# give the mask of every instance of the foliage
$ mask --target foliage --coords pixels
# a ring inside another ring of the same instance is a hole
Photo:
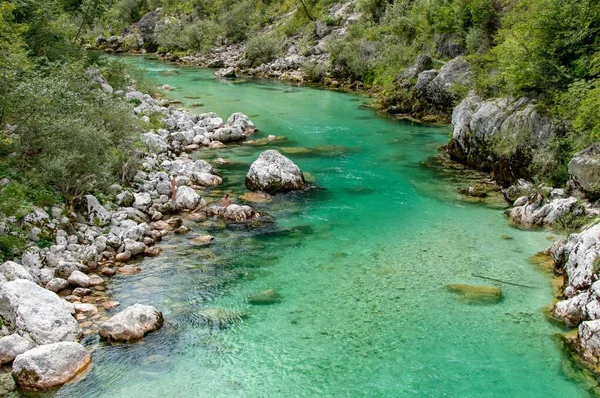
[[[250,60],[253,66],[257,66],[263,64],[268,63],[275,59],[281,51],[281,47],[282,39],[276,33],[261,37],[255,37],[250,39],[246,42],[245,57]]]

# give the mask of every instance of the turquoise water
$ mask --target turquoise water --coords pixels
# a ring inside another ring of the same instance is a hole
[[[186,237],[173,237],[164,243],[164,255],[141,262],[142,272],[134,277],[115,277],[108,291],[123,307],[138,302],[152,304],[164,312],[167,326],[136,344],[110,346],[90,337],[84,342],[93,349],[94,368],[84,381],[61,388],[55,396],[130,397],[587,397],[585,387],[568,377],[570,366],[553,337],[562,330],[546,321],[543,310],[552,300],[549,279],[528,263],[527,258],[548,245],[547,233],[510,229],[500,210],[464,202],[455,193],[456,185],[433,168],[422,165],[447,140],[448,128],[428,127],[381,118],[364,106],[366,97],[260,81],[220,82],[207,70],[172,66],[145,58],[128,58],[160,83],[175,87],[168,95],[196,112],[215,111],[224,118],[239,110],[249,115],[260,129],[255,138],[264,138],[271,134],[288,138],[267,146],[236,146],[216,151],[202,150],[193,156],[210,160],[220,156],[238,163],[221,169],[224,185],[208,196],[220,197],[223,189],[237,196],[246,192],[242,179],[252,161],[266,148],[278,148],[316,179],[317,190],[274,197],[274,202],[254,206],[275,216],[278,230],[265,232],[224,229],[213,223],[186,222],[195,233],[215,235],[215,243],[208,247],[193,247]],[[503,291],[502,302],[478,306],[463,301],[445,289],[446,284],[498,285]],[[200,315],[204,309],[216,307],[241,312],[244,319],[225,329],[206,327]],[[282,303],[265,306],[248,305],[247,296],[271,287],[283,296]],[[524,284],[530,288],[490,282],[473,274]],[[295,155],[288,148],[307,148]]]

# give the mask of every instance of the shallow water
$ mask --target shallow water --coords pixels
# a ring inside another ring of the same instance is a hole
[[[218,225],[187,223],[198,234],[209,232],[216,237],[214,245],[194,248],[185,236],[169,238],[162,257],[144,260],[140,275],[114,278],[108,291],[124,307],[137,302],[152,304],[164,312],[167,326],[136,344],[109,346],[92,337],[84,340],[93,350],[94,368],[84,381],[61,388],[55,396],[124,397],[399,397],[587,397],[584,385],[569,378],[571,366],[560,350],[553,335],[563,331],[546,320],[542,310],[552,301],[549,279],[527,262],[528,257],[549,245],[545,232],[526,232],[510,228],[500,211],[464,202],[455,194],[455,185],[422,163],[447,141],[448,128],[428,127],[381,118],[364,106],[365,97],[262,81],[226,82],[213,79],[210,70],[171,66],[148,58],[133,57],[128,60],[143,67],[160,83],[175,87],[167,96],[189,105],[203,103],[202,111],[214,111],[225,119],[234,111],[247,113],[261,130],[255,137],[284,136],[288,139],[265,146],[241,146],[215,151],[200,151],[195,156],[209,160],[220,156],[240,163],[220,169],[225,183],[212,194],[218,198],[225,189],[236,196],[245,192],[242,180],[251,162],[266,148],[278,148],[316,179],[317,188],[301,194],[276,196],[274,202],[255,206],[277,218],[277,232],[263,233],[220,229]],[[475,305],[462,301],[444,288],[448,284],[495,285],[503,289],[503,299],[497,304]],[[214,307],[240,311],[244,319],[228,329],[209,328],[202,320],[201,310]],[[272,287],[284,297],[282,303],[265,306],[248,305],[247,296]],[[472,275],[481,275],[531,286],[522,287],[485,281]]]

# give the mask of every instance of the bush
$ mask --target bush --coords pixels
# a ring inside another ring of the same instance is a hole
[[[328,69],[325,66],[314,61],[309,61],[304,63],[301,67],[301,69],[307,81],[312,82],[321,82],[324,78]]]
[[[281,51],[281,43],[283,42],[282,38],[277,35],[272,34],[267,36],[250,38],[246,43],[245,54],[246,58],[251,61],[253,67],[273,61]]]
[[[91,190],[95,184],[110,177],[108,171],[113,167],[108,156],[111,151],[116,150],[127,153],[141,129],[141,123],[132,113],[131,106],[121,101],[117,101],[99,89],[97,85],[86,78],[81,64],[73,64],[68,66],[56,64],[39,72],[29,73],[11,92],[9,110],[15,119],[13,123],[18,127],[10,133],[18,147],[19,163],[30,169],[36,169],[42,179],[57,190],[67,199]]]

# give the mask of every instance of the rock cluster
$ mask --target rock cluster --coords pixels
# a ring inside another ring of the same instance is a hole
[[[104,312],[120,305],[103,294],[105,279],[116,274],[129,275],[141,272],[141,267],[123,264],[137,256],[156,256],[162,251],[155,244],[171,231],[182,233],[189,231],[180,218],[169,214],[198,210],[226,220],[239,221],[255,219],[261,216],[249,207],[234,205],[213,211],[206,210],[206,202],[197,191],[221,184],[222,180],[207,161],[190,159],[186,152],[244,139],[256,130],[254,123],[243,113],[235,113],[225,122],[214,113],[197,115],[171,107],[166,100],[157,100],[138,91],[114,92],[116,97],[135,104],[134,113],[143,120],[149,120],[150,115],[162,115],[165,128],[143,134],[142,140],[147,149],[134,155],[138,167],[123,178],[131,181],[127,190],[117,185],[110,187],[115,196],[111,202],[102,203],[92,195],[86,195],[75,202],[72,211],[60,205],[50,209],[36,208],[20,222],[13,218],[4,218],[0,224],[0,234],[9,234],[13,223],[29,233],[30,246],[21,253],[15,253],[15,260],[0,264],[0,316],[4,322],[0,332],[0,354],[0,363],[13,363],[13,376],[22,389],[39,390],[57,386],[70,380],[86,369],[91,360],[87,350],[77,342],[82,335],[98,331],[101,336],[111,341],[130,341],[139,339],[163,325],[163,315],[153,307],[136,304],[108,319]],[[88,70],[88,77],[98,83],[106,92],[113,90],[97,70]],[[52,240],[50,247],[40,248],[34,243],[41,239]]]

